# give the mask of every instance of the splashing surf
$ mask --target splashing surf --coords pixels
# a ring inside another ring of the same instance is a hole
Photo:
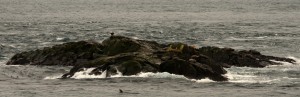
[[[294,70],[299,70],[300,66],[300,59],[293,57],[288,57],[296,60],[296,64],[289,64],[291,63],[282,62],[283,65],[269,66],[265,68],[260,68],[240,67],[233,67],[225,69],[229,72],[225,75],[229,78],[229,82],[234,83],[276,83],[280,81],[283,81],[287,79],[299,79],[297,78],[290,77],[283,75],[279,75],[278,77],[278,73],[296,71]],[[150,72],[142,72],[136,75],[126,76],[122,75],[119,71],[116,75],[113,75],[109,77],[106,76],[106,71],[102,72],[102,74],[100,75],[92,75],[88,74],[95,68],[88,68],[80,72],[75,73],[73,77],[71,78],[76,79],[86,79],[107,78],[112,78],[127,77],[131,77],[152,78],[171,78],[176,79],[176,78],[189,80],[195,82],[199,83],[208,82],[215,82],[207,78],[199,80],[195,79],[189,79],[181,75],[172,74],[165,72],[154,73]],[[48,76],[43,79],[57,79],[61,77],[61,75],[56,75],[58,76]]]

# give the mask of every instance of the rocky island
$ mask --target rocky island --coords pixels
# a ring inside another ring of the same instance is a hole
[[[182,43],[175,42],[177,43],[160,44],[154,41],[132,39],[124,36],[115,36],[113,35],[101,43],[93,41],[88,41],[70,42],[41,49],[18,53],[13,56],[7,63],[7,65],[30,65],[51,66],[55,65],[72,66],[74,67],[60,78],[71,78],[76,73],[88,68],[95,68],[89,73],[92,75],[101,75],[105,70],[108,76],[114,75],[120,72],[124,75],[135,75],[141,72],[166,72],[174,74],[183,75],[188,78],[193,79],[199,79],[208,78],[215,81],[226,81],[229,79],[223,74],[227,74],[225,68],[232,67],[230,66],[261,68],[270,65],[280,65],[284,62],[295,63],[295,60],[287,58],[278,57],[263,55],[259,52],[254,50],[235,50],[231,48],[205,47],[198,48]]]

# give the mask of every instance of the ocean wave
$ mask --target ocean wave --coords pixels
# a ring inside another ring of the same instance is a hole
[[[128,78],[132,77],[149,78],[161,78],[178,79],[184,79],[199,83],[213,82],[215,82],[207,78],[199,80],[195,79],[191,79],[187,78],[182,75],[171,74],[167,72],[160,72],[156,73],[148,72],[142,72],[136,75],[126,76],[122,75],[119,71],[116,75],[114,75],[107,77],[106,75],[106,71],[102,72],[102,74],[100,75],[92,75],[88,74],[95,68],[89,68],[79,72],[75,73],[71,78],[76,79],[96,79],[113,78],[118,78],[122,77],[122,78],[126,77]],[[255,83],[260,82],[258,83],[265,82],[269,82],[271,81],[262,80],[261,82],[260,79],[256,77],[258,76],[248,75],[242,75],[231,73],[229,73],[225,75],[229,78],[229,82],[240,83]],[[56,76],[50,76],[43,78],[46,79],[57,79],[61,78],[62,75],[58,75]]]
[[[229,82],[238,83],[278,83],[284,81],[298,80],[300,77],[295,77],[300,73],[296,72],[300,70],[300,59],[299,59],[295,57],[287,57],[293,59],[296,61],[295,64],[293,64],[285,62],[280,62],[283,64],[281,65],[272,65],[268,66],[265,68],[259,68],[241,67],[233,67],[225,69],[229,72],[225,75],[230,79]]]
[[[276,80],[273,79],[269,79],[268,77],[259,76],[251,74],[251,71],[250,73],[248,72],[232,71],[228,70],[229,72],[225,75],[229,78],[229,82],[236,83],[269,83]]]
[[[4,64],[6,64],[6,61],[2,60],[0,60],[0,66],[8,66]]]
[[[288,79],[294,80],[300,78],[296,78],[290,77],[288,76],[290,72],[297,70],[300,65],[299,66],[300,60],[300,59],[293,57],[288,57],[296,60],[297,65],[283,62],[283,65],[269,66],[266,68],[260,68],[240,67],[233,67],[226,69],[228,73],[224,75],[229,78],[229,82],[234,83],[275,83],[281,81],[285,81]],[[106,75],[106,71],[102,72],[101,75],[90,75],[90,73],[94,68],[88,68],[80,72],[75,73],[73,77],[71,78],[76,79],[86,79],[109,78],[130,77],[151,78],[165,78],[180,79],[184,79],[199,83],[208,82],[215,82],[207,78],[199,80],[195,79],[191,79],[187,78],[182,75],[171,74],[166,72],[160,72],[156,73],[148,72],[142,72],[136,75],[126,76],[122,75],[119,71],[116,75],[112,75],[108,77]],[[55,76],[48,76],[43,79],[57,79],[61,77],[63,75],[57,75]]]
[[[297,65],[300,65],[300,59],[292,56],[289,56],[287,57],[292,59],[295,60]]]
[[[71,78],[76,79],[96,79],[113,78],[118,78],[122,77],[122,78],[126,77],[128,78],[132,77],[149,78],[161,78],[178,79],[184,79],[196,82],[215,82],[209,79],[208,78],[199,80],[193,79],[189,79],[185,77],[182,75],[171,74],[167,72],[159,72],[155,73],[151,72],[142,72],[136,75],[133,75],[127,76],[121,74],[123,73],[119,72],[118,71],[116,75],[112,75],[108,77],[106,75],[106,71],[104,71],[100,74],[102,75],[92,75],[88,74],[95,68],[89,68],[79,72],[75,73]],[[45,80],[52,79],[57,79],[61,78],[62,75],[57,75],[53,76],[48,76],[44,78]]]

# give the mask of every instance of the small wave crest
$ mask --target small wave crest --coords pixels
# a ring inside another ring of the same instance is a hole
[[[120,72],[115,75],[112,75],[108,77],[106,75],[106,71],[102,72],[102,74],[100,75],[94,75],[88,74],[95,68],[89,68],[79,72],[75,73],[71,78],[76,79],[95,79],[114,78],[118,78],[122,77],[122,78],[126,77],[130,78],[131,77],[150,78],[160,78],[179,79],[184,79],[199,83],[215,82],[207,78],[199,80],[195,79],[191,79],[187,78],[182,75],[171,74],[167,72],[159,72],[155,73],[151,72],[142,72],[136,75],[126,76],[121,74]],[[229,72],[224,76],[227,76],[229,78],[229,82],[236,83],[267,83],[279,80],[280,79],[271,79],[267,77],[254,75],[254,73],[252,73],[252,74],[246,71],[234,70],[230,69],[232,70],[228,70]],[[57,75],[55,76],[48,76],[43,79],[57,79],[61,78],[62,75]],[[237,66],[236,68],[238,68]]]
[[[295,63],[298,65],[300,65],[300,59],[292,56],[289,56],[287,57],[296,61]]]
[[[229,72],[225,75],[229,78],[229,82],[236,83],[269,83],[281,81],[281,80],[294,79],[296,79],[288,76],[287,76],[290,71],[294,71],[295,70],[295,66],[298,67],[300,66],[300,59],[293,57],[288,57],[296,60],[297,65],[285,62],[281,62],[284,64],[282,65],[275,66],[271,66],[264,68],[260,68],[240,67],[233,67],[225,69]],[[165,78],[180,79],[184,79],[199,83],[208,82],[215,82],[207,78],[199,80],[195,79],[189,79],[185,77],[182,75],[171,74],[166,72],[159,72],[155,73],[149,72],[142,72],[138,74],[129,76],[121,75],[123,74],[119,72],[118,71],[116,75],[112,75],[108,77],[106,76],[106,71],[102,72],[102,74],[100,75],[91,75],[90,73],[94,68],[88,68],[80,72],[75,73],[71,78],[76,79],[83,79],[104,78],[110,78],[127,77],[131,77],[152,78]],[[57,79],[61,77],[63,75],[58,75],[56,76],[50,76],[43,78],[46,79]],[[282,74],[285,73],[287,74]]]
[[[103,71],[101,75],[94,75],[88,74],[94,69],[96,68],[88,68],[84,70],[76,73],[70,78],[77,79],[94,79],[101,78],[99,79],[104,78],[111,78],[128,77],[133,77],[150,78],[162,78],[179,79],[185,79],[196,82],[215,82],[209,79],[208,78],[199,80],[193,79],[189,79],[185,77],[182,75],[171,74],[167,72],[159,72],[155,73],[151,72],[142,72],[135,75],[133,75],[127,76],[121,74],[123,73],[119,72],[118,71],[116,75],[112,75],[108,77],[106,75],[106,71]],[[43,79],[57,79],[61,78],[62,75],[58,75],[56,76],[48,76]]]
[[[286,57],[294,60],[295,60],[295,63],[284,62],[282,61],[271,60],[271,61],[279,63],[283,64],[281,65],[271,65],[266,67],[276,67],[280,66],[283,67],[296,66],[300,66],[300,59],[292,56],[291,56]]]
[[[240,83],[275,83],[285,81],[290,81],[299,79],[299,77],[296,77],[296,75],[300,74],[294,71],[298,71],[300,68],[300,59],[299,59],[295,57],[287,57],[293,59],[296,61],[295,64],[290,63],[286,62],[276,61],[282,63],[282,65],[271,65],[264,68],[259,68],[241,67],[233,67],[225,69],[229,72],[225,75],[230,79],[229,82]]]
[[[5,64],[5,62],[1,60],[0,62],[0,66],[4,66]]]
[[[236,70],[238,71],[232,70],[228,70],[228,73],[225,75],[229,78],[229,82],[236,83],[268,83],[274,81],[274,79],[269,79],[268,77],[258,76],[253,74],[255,73],[250,72],[240,71]]]

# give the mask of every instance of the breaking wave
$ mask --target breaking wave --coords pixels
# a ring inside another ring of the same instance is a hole
[[[150,72],[142,72],[136,75],[126,76],[121,74],[121,72],[117,72],[117,74],[115,75],[109,76],[111,77],[106,77],[106,71],[103,71],[101,75],[90,75],[89,73],[94,69],[96,68],[89,68],[87,69],[86,69],[82,71],[76,73],[70,78],[77,79],[85,79],[102,78],[112,78],[129,77],[127,78],[132,77],[149,78],[162,78],[179,79],[185,79],[197,82],[213,82],[212,80],[208,79],[197,80],[195,79],[189,79],[185,77],[182,75],[171,74],[167,72],[160,72],[156,73]],[[50,76],[43,78],[46,79],[57,79],[61,78],[62,75],[57,75],[59,76]]]
[[[283,62],[283,65],[269,66],[265,68],[260,68],[240,67],[233,67],[225,69],[229,72],[225,75],[229,78],[229,82],[236,83],[275,83],[288,80],[295,80],[300,78],[298,77],[294,77],[298,74],[295,74],[295,76],[289,76],[291,72],[295,72],[299,70],[300,68],[300,59],[293,57],[288,57],[296,60],[296,64],[292,64]],[[130,77],[153,78],[165,78],[180,79],[184,79],[199,83],[206,82],[215,82],[207,78],[199,80],[193,79],[189,79],[181,75],[172,74],[165,72],[154,73],[150,72],[143,72],[136,75],[126,76],[122,75],[119,71],[116,75],[109,76],[111,77],[106,77],[106,71],[102,72],[102,74],[100,75],[92,75],[88,74],[95,68],[88,68],[80,72],[75,73],[73,77],[71,78],[76,79],[81,79],[108,78]],[[61,75],[57,75],[59,76],[50,76],[43,78],[46,79],[57,79],[61,77]]]

